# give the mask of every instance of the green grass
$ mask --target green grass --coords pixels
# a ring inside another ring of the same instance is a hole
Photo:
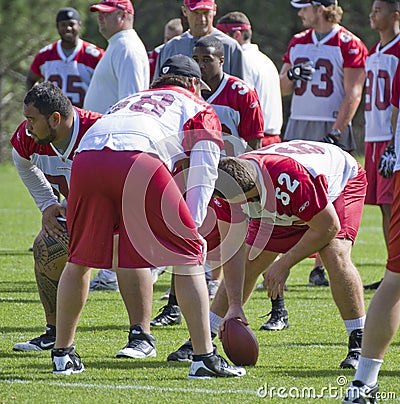
[[[45,320],[38,296],[34,278],[32,254],[28,250],[40,227],[40,215],[13,167],[1,164],[0,172],[0,403],[127,403],[183,402],[232,403],[268,401],[294,403],[339,402],[328,395],[344,394],[336,380],[341,376],[351,379],[354,371],[340,370],[338,366],[347,353],[347,335],[328,288],[311,288],[306,286],[313,260],[306,260],[293,269],[289,279],[286,300],[290,315],[290,328],[282,332],[257,331],[264,319],[260,317],[269,311],[270,304],[264,292],[256,291],[246,307],[246,314],[260,342],[260,355],[257,365],[248,369],[247,377],[239,380],[186,381],[188,366],[184,364],[171,364],[165,361],[168,354],[186,340],[188,334],[185,325],[153,330],[157,342],[157,357],[147,360],[121,360],[115,358],[116,351],[127,343],[128,319],[119,293],[111,292],[91,293],[81,318],[76,337],[76,344],[86,366],[86,372],[68,377],[56,377],[51,372],[50,353],[20,353],[11,351],[13,344],[36,336],[43,332]],[[353,250],[353,259],[365,283],[379,280],[384,271],[386,255],[381,229],[379,208],[367,206],[357,241]],[[397,403],[400,396],[399,377],[400,339],[396,338],[387,355],[380,376],[381,392],[395,392]],[[268,397],[263,399],[257,396],[257,391],[265,386],[269,389],[283,388],[293,393],[315,389],[324,398],[314,399]],[[164,274],[155,286],[153,314],[163,305],[158,299],[168,286],[169,276]],[[365,298],[368,304],[373,292],[367,292]]]

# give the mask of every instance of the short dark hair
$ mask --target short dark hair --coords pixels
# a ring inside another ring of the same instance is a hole
[[[198,48],[206,48],[213,47],[215,50],[215,54],[220,57],[224,57],[224,46],[222,42],[217,38],[208,35],[208,36],[201,37],[195,44],[193,49]]]
[[[67,118],[72,113],[73,109],[71,102],[67,96],[63,93],[61,89],[52,83],[48,82],[42,82],[32,87],[27,93],[24,99],[24,104],[28,105],[31,104],[39,110],[40,114],[49,117],[54,112],[59,112],[63,118]]]
[[[379,0],[381,1],[389,4],[393,6],[393,11],[399,11],[400,13],[400,0]]]
[[[249,161],[234,157],[225,157],[220,160],[218,168],[218,176],[215,185],[214,195],[228,200],[238,196],[241,192],[245,193],[256,187],[256,179],[257,173],[255,167]],[[226,173],[234,180],[232,181],[227,181]]]
[[[220,24],[246,24],[251,25],[249,18],[242,12],[238,11],[234,11],[228,13],[223,16],[217,21],[217,25]],[[251,40],[252,36],[252,30],[250,29],[248,30],[241,30],[243,38],[246,41]]]

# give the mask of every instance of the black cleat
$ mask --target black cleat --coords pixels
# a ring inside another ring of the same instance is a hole
[[[325,276],[325,272],[324,267],[320,266],[318,266],[313,269],[310,273],[308,286],[329,286],[329,282],[327,278]]]
[[[215,377],[243,377],[246,373],[245,369],[241,367],[229,365],[227,361],[220,356],[213,354],[213,355],[204,359],[200,360],[193,360],[191,365],[189,374],[188,379],[201,379]]]
[[[379,385],[375,384],[374,386],[370,387],[364,384],[361,381],[357,380],[351,383],[347,389],[345,397],[343,401],[344,404],[354,403],[363,404],[371,403],[373,404],[377,403],[376,396],[379,390]]]
[[[160,327],[165,326],[169,326],[181,324],[182,319],[181,311],[179,307],[180,306],[167,304],[158,311],[162,312],[154,318],[154,319],[150,321],[150,325]]]
[[[271,315],[270,319],[261,326],[260,329],[261,330],[279,331],[284,329],[289,328],[288,315],[288,311],[284,308],[280,309],[276,309],[272,308],[271,312],[266,315]]]
[[[14,351],[38,351],[49,350],[53,348],[55,344],[56,336],[56,327],[48,325],[46,327],[46,333],[43,334],[31,340],[24,342],[16,343],[13,348]]]
[[[51,353],[53,365],[53,374],[61,374],[68,375],[76,373],[82,373],[85,369],[83,364],[81,361],[80,356],[76,353],[74,344],[70,348],[53,348]]]
[[[340,368],[345,369],[357,369],[358,365],[359,357],[361,353],[361,346],[363,333],[363,329],[357,329],[352,331],[349,337],[348,349],[348,353],[346,358],[340,363]]]

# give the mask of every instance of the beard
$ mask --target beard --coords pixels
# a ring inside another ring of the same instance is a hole
[[[55,140],[56,136],[56,131],[53,129],[49,127],[50,132],[48,136],[44,138],[40,139],[36,137],[37,138],[34,138],[36,144],[43,145],[49,144],[53,142]]]

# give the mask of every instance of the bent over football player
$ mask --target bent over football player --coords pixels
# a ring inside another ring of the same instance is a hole
[[[80,314],[88,296],[91,268],[111,268],[113,251],[112,230],[118,228],[119,236],[117,275],[121,293],[128,312],[130,327],[128,344],[116,355],[140,358],[156,356],[155,340],[150,331],[152,292],[152,278],[148,267],[174,266],[177,297],[188,326],[193,343],[194,353],[189,378],[245,376],[244,368],[231,366],[213,350],[208,319],[208,296],[203,265],[207,247],[197,229],[204,220],[217,176],[217,167],[223,145],[220,123],[213,109],[199,97],[203,83],[198,65],[188,56],[176,55],[164,61],[161,76],[153,82],[152,89],[135,94],[120,101],[89,130],[78,147],[72,169],[67,224],[70,235],[68,261],[61,277],[57,297],[57,333],[55,346],[52,351],[53,372],[60,374],[81,373],[85,368],[75,351],[74,337]],[[185,200],[172,173],[180,169],[185,160],[188,164]],[[233,293],[232,304],[241,312],[241,294]],[[243,276],[240,268],[232,271],[234,278]]]
[[[366,189],[365,171],[353,157],[336,146],[317,142],[295,140],[285,143],[272,145],[235,157],[228,157],[221,159],[215,194],[223,198],[216,198],[217,215],[221,226],[221,234],[227,234],[229,227],[250,218],[245,241],[236,248],[237,252],[228,260],[224,260],[224,271],[229,272],[231,266],[245,265],[243,301],[249,299],[259,275],[266,270],[264,284],[269,296],[274,299],[282,295],[284,286],[292,267],[311,254],[318,252],[327,268],[331,281],[331,291],[349,336],[349,348],[347,357],[339,364],[343,368],[357,368],[365,319],[363,288],[359,274],[351,260],[351,250],[360,224]],[[223,280],[211,306],[210,314],[211,332],[216,335],[223,324],[223,318],[237,317],[246,322],[244,314],[228,304]],[[178,360],[190,359],[190,343],[184,343],[174,355]],[[228,245],[222,240],[221,246],[222,250]]]

